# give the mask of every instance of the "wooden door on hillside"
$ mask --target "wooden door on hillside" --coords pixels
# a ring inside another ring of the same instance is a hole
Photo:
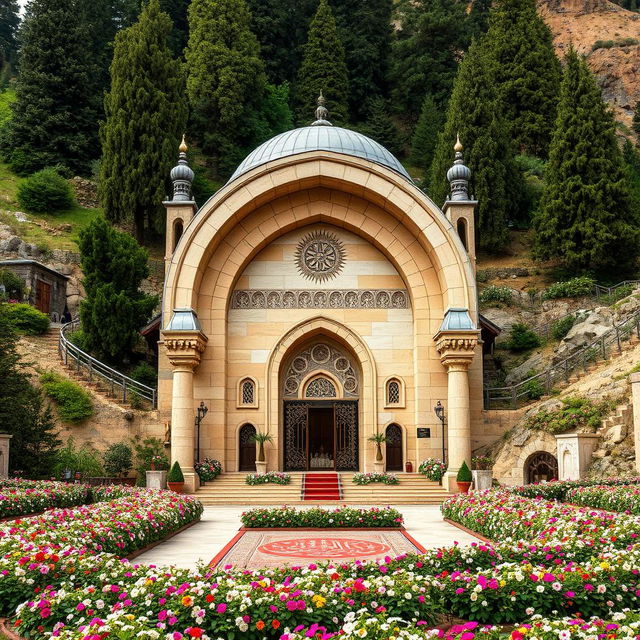
[[[36,290],[35,305],[37,309],[46,314],[50,314],[51,292],[51,285],[40,280],[36,280]]]
[[[254,438],[256,431],[255,427],[251,424],[247,423],[240,428],[239,435],[239,471],[245,471],[256,472],[256,444]]]

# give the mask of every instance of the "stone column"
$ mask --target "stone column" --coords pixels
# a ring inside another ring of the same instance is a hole
[[[448,468],[443,484],[451,492],[457,491],[456,476],[464,460],[471,469],[471,436],[468,371],[474,356],[475,349],[478,343],[478,331],[441,331],[436,336],[436,348],[440,356],[441,361],[447,370],[448,376],[447,412],[448,456]]]
[[[632,393],[633,417],[634,441],[636,471],[640,474],[640,373],[635,373],[630,375],[629,379],[631,383]]]
[[[171,463],[178,461],[185,477],[185,492],[194,493],[199,485],[198,478],[194,468],[195,430],[195,413],[193,391],[193,383],[194,371],[200,362],[201,356],[205,348],[207,340],[206,336],[199,330],[164,330],[162,334],[168,358],[173,368],[172,402],[171,419]]]

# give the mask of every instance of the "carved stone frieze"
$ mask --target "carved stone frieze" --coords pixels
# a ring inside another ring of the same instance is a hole
[[[168,358],[172,366],[194,368],[200,363],[201,355],[206,348],[207,338],[201,331],[176,331],[166,330],[162,332],[163,343],[167,353]]]
[[[409,307],[409,297],[407,291],[402,289],[353,289],[331,290],[237,290],[233,292],[231,302],[231,309],[284,309],[291,308],[329,309],[333,308],[346,309],[352,308],[357,309],[373,308],[378,309],[404,309]]]

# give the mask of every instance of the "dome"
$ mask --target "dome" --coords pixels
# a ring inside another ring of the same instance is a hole
[[[194,180],[194,173],[192,169],[186,164],[179,164],[172,168],[170,174],[170,178],[172,181],[179,180],[185,180],[191,182]]]
[[[471,176],[471,171],[466,165],[462,164],[454,164],[448,171],[446,177],[449,182],[456,180],[469,180]]]
[[[377,142],[355,131],[333,126],[308,126],[282,133],[265,142],[250,153],[238,167],[231,177],[229,182],[257,167],[277,159],[307,152],[321,150],[359,157],[384,166],[396,172],[411,182],[410,176],[398,160],[390,152]]]

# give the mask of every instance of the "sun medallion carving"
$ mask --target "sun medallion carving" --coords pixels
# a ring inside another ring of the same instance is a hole
[[[321,282],[328,280],[338,275],[344,266],[345,254],[343,243],[334,235],[320,230],[306,235],[298,244],[295,256],[298,269],[303,276],[309,279]]]

